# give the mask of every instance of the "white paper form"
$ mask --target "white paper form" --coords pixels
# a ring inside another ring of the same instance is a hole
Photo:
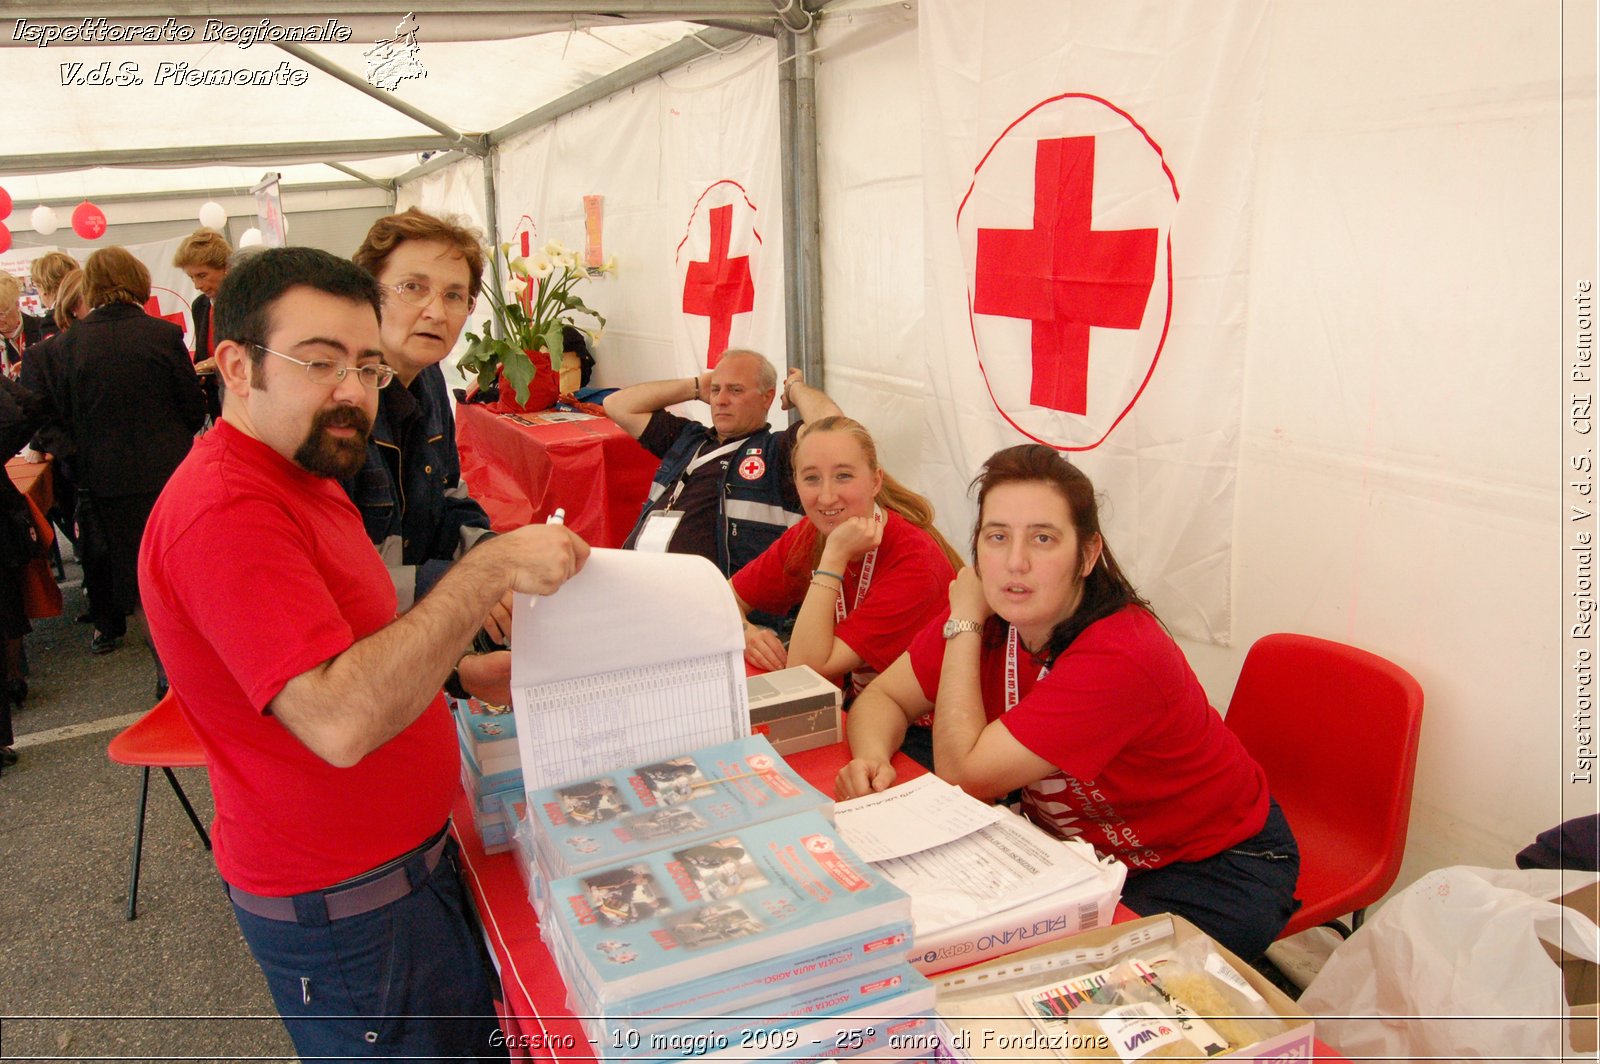
[[[847,843],[912,898],[914,924],[919,935],[931,934],[1070,888],[1099,874],[1093,850],[1084,843],[1058,840],[1013,813],[979,800],[931,774],[881,792],[835,805],[835,823]]]
[[[835,804],[835,823],[842,837],[863,860],[875,862],[896,858],[955,841],[1008,815],[1004,810],[973,798],[958,788],[930,773],[877,793]]]
[[[742,621],[726,580],[712,563],[700,556],[594,549],[581,572],[547,598],[516,595],[512,642],[512,691],[525,788],[530,791],[750,735]]]
[[[1070,888],[1099,874],[1092,848],[1081,842],[1057,840],[1018,816],[1005,812],[1000,820],[958,840],[914,854],[873,863],[875,869],[912,897],[913,922],[919,936],[930,935]]]

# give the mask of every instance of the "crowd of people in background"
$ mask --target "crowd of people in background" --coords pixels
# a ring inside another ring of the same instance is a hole
[[[50,318],[21,315],[17,279],[0,273],[0,448],[50,456],[56,483],[52,519],[83,565],[92,652],[116,651],[145,604],[158,698],[171,686],[207,754],[216,806],[215,852],[239,921],[302,1055],[339,1055],[360,1039],[395,1054],[484,1052],[482,1026],[451,1019],[487,1012],[485,983],[442,823],[455,785],[454,744],[438,692],[509,701],[512,590],[548,594],[582,567],[589,547],[565,528],[533,525],[497,536],[460,477],[452,399],[439,365],[456,346],[485,281],[480,234],[416,209],[378,219],[349,261],[301,247],[233,253],[222,234],[204,229],[182,241],[173,263],[194,282],[193,333],[149,313],[150,271],[123,247],[98,249],[80,266],[60,251],[35,259],[31,279]],[[1247,958],[1259,954],[1292,913],[1299,854],[1261,770],[1221,723],[1176,644],[1120,568],[1100,528],[1094,486],[1056,450],[1031,444],[992,455],[979,476],[970,563],[935,528],[933,506],[882,468],[871,431],[793,369],[783,376],[760,352],[731,349],[695,376],[634,383],[599,396],[605,414],[661,462],[625,548],[699,554],[718,567],[745,622],[746,659],[753,672],[805,664],[845,689],[851,759],[835,781],[841,799],[889,787],[901,752],[983,799],[1007,800],[1052,834],[1082,837],[1129,866],[1125,903],[1136,911],[1178,911]],[[375,977],[320,957],[306,913],[362,919],[365,940],[411,940],[410,963],[434,975],[391,979],[409,995],[382,1010],[409,1022],[374,1032],[334,987]],[[25,698],[22,570],[38,553],[38,526],[9,480],[0,489],[1,757],[13,764],[11,710]],[[445,910],[413,901],[419,882],[446,877]],[[411,878],[398,901],[370,885],[398,870]],[[441,956],[474,980],[446,987],[437,972]],[[775,403],[791,413],[786,429],[770,424]],[[682,415],[706,403],[709,422]]]

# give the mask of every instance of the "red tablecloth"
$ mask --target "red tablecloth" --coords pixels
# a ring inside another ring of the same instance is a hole
[[[659,461],[607,418],[552,424],[528,424],[492,412],[480,405],[457,404],[457,437],[463,476],[474,499],[484,507],[498,532],[545,520],[559,507],[565,510],[565,523],[592,546],[619,548],[636,521]]]
[[[512,1048],[513,1059],[591,1062],[597,1057],[581,1026],[566,1006],[567,990],[551,956],[539,937],[539,928],[512,853],[486,855],[474,830],[470,803],[464,792],[458,795],[453,815],[467,880],[501,970],[506,1012],[501,1023]],[[834,776],[848,758],[847,744],[840,743],[788,756],[786,760],[806,780],[831,795]],[[894,763],[900,781],[908,780],[925,773],[921,766],[897,752]],[[1345,1059],[1318,1039],[1316,1060],[1341,1061]],[[1136,914],[1119,905],[1117,920],[1134,919]]]

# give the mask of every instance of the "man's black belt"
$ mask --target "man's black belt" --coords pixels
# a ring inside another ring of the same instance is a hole
[[[449,821],[439,833],[416,848],[373,870],[324,890],[289,896],[264,896],[251,893],[229,883],[226,891],[233,903],[246,912],[265,919],[314,925],[325,922],[321,915],[325,908],[327,922],[363,915],[406,897],[437,867],[449,839]],[[420,866],[414,880],[413,868],[420,857]]]

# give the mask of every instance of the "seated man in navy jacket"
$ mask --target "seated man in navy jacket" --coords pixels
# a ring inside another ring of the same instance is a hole
[[[363,468],[341,482],[362,515],[368,534],[391,572],[401,612],[426,593],[457,558],[489,532],[489,518],[461,481],[451,400],[439,363],[450,353],[462,331],[481,287],[485,259],[476,233],[452,222],[412,209],[377,220],[352,258],[378,280],[384,299],[380,334],[385,362],[396,371],[396,384],[382,391]]]
[[[778,391],[776,371],[765,357],[753,351],[734,349],[723,354],[714,371],[695,377],[648,382],[618,390],[605,399],[605,412],[645,448],[662,459],[647,500],[624,548],[702,554],[728,577],[757,556],[803,516],[789,462],[800,424],[841,413],[826,394],[805,384],[799,370],[791,370],[782,388],[783,407],[800,415],[787,430],[773,431],[765,418]],[[693,399],[705,401],[711,406],[711,427],[667,412],[666,407]]]

